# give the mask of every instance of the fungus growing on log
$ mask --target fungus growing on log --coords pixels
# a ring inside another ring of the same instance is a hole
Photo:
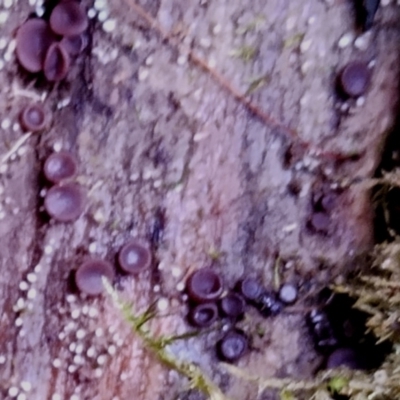
[[[260,296],[262,294],[263,288],[260,283],[256,279],[249,277],[238,282],[237,287],[236,285],[237,290],[247,301],[252,302],[256,301]]]
[[[248,347],[248,339],[244,334],[239,331],[230,331],[227,335],[218,342],[217,347],[217,351],[219,358],[225,361],[232,362],[236,361],[243,356],[246,351]]]
[[[245,309],[245,302],[244,298],[240,295],[232,292],[228,294],[220,300],[220,307],[222,314],[228,317],[237,318],[241,317],[244,313]]]
[[[53,10],[50,16],[50,20],[49,20],[51,28],[54,32],[60,35],[67,36],[73,36],[78,35],[82,33],[87,29],[88,25],[88,19],[86,13],[84,9],[78,2],[72,0],[70,1],[65,1],[58,4]]]
[[[43,106],[39,104],[29,104],[23,108],[20,114],[20,122],[23,129],[27,131],[36,132],[43,130],[47,125],[48,119],[46,115],[46,112]]]
[[[201,303],[204,302],[208,302],[217,300],[222,294],[223,288],[222,282],[220,276],[215,272],[209,268],[202,268],[192,273],[187,280],[187,291],[189,296],[191,300]]]
[[[16,39],[16,55],[19,63],[26,71],[34,73],[39,72],[43,69],[43,65],[46,54],[49,48],[57,39],[56,35],[51,30],[47,22],[41,19],[35,18],[34,19],[30,19],[20,26],[17,32]]]
[[[119,252],[118,257],[118,261],[119,265],[123,271],[132,274],[136,274],[149,267],[151,263],[151,254],[149,246],[138,240],[131,240],[123,246]]]
[[[195,306],[189,311],[188,320],[191,325],[198,327],[204,328],[209,326],[217,320],[218,316],[218,306],[214,303],[202,303],[204,304],[199,304]]]
[[[280,287],[278,295],[281,302],[289,305],[295,303],[297,299],[298,293],[297,287],[294,285],[290,283],[285,283]]]
[[[46,194],[44,204],[45,209],[50,216],[56,220],[62,222],[72,222],[79,218],[84,209],[85,203],[85,198],[82,187],[75,183],[68,183],[64,184],[57,184],[50,188]]]
[[[85,35],[83,34],[79,34],[81,35],[70,36],[66,36],[61,40],[60,45],[72,56],[76,56],[83,51],[87,44],[87,39]]]
[[[53,43],[47,51],[43,66],[44,74],[47,80],[52,82],[59,81],[65,78],[68,72],[70,65],[70,57],[67,51],[60,43]]]
[[[357,97],[363,95],[369,87],[371,75],[367,65],[362,62],[355,61],[350,63],[345,66],[340,75],[340,84],[342,89],[345,94],[351,97]]]
[[[43,170],[45,176],[47,180],[53,183],[58,183],[64,180],[69,179],[75,176],[77,171],[77,164],[76,160],[72,155],[72,154],[66,151],[60,151],[52,154],[46,159]]]
[[[75,273],[75,283],[78,289],[83,293],[90,295],[98,295],[102,293],[103,289],[103,277],[112,282],[114,278],[114,270],[112,265],[106,261],[99,259],[89,259],[82,263]]]

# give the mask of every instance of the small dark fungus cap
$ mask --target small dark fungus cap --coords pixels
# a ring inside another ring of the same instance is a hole
[[[64,48],[71,56],[75,56],[82,52],[83,51],[87,44],[87,37],[83,34],[79,34],[81,35],[70,36],[66,36],[62,39],[60,43]]]
[[[248,345],[248,338],[242,333],[238,331],[231,331],[222,339],[218,342],[217,347],[218,354],[221,359],[225,361],[232,362],[237,361],[247,351]]]
[[[84,262],[77,270],[75,274],[75,282],[78,289],[82,292],[89,295],[98,295],[102,293],[103,289],[103,282],[102,278],[104,277],[112,283],[114,276],[114,271],[113,266],[109,263],[103,260],[99,259],[89,259]]]
[[[60,151],[52,154],[46,159],[43,170],[45,176],[47,180],[53,183],[58,183],[66,179],[72,178],[76,175],[77,169],[77,163],[75,157],[70,153],[66,151]]]
[[[331,221],[329,215],[323,212],[316,212],[311,216],[310,223],[311,228],[317,232],[324,233],[328,231],[330,224]]]
[[[43,130],[47,125],[48,119],[46,115],[46,112],[43,106],[39,104],[29,104],[22,109],[20,116],[20,122],[23,129],[27,131],[35,132]]]
[[[215,303],[211,302],[212,303],[207,303],[199,304],[195,306],[189,311],[188,320],[191,325],[198,327],[207,327],[213,324],[217,320],[218,316],[218,308]]]
[[[357,355],[356,351],[351,348],[338,348],[332,352],[328,358],[326,365],[326,369],[331,369],[341,367],[346,367],[350,369],[361,369],[361,364],[358,356]]]
[[[202,303],[203,302],[215,301],[220,297],[223,291],[223,287],[221,279],[219,275],[210,268],[202,268],[192,273],[187,280],[186,286],[188,294],[191,300]]]
[[[367,65],[362,62],[352,62],[347,65],[342,71],[340,77],[340,81],[341,87],[345,94],[351,97],[357,97],[363,95],[369,87],[371,75]]]
[[[122,270],[128,273],[132,274],[136,274],[149,267],[151,263],[152,256],[148,245],[141,241],[135,239],[130,241],[123,246],[120,250],[118,256],[118,263]]]
[[[35,73],[42,70],[46,53],[51,44],[55,42],[57,39],[56,35],[52,32],[47,22],[41,19],[35,18],[27,20],[18,30],[16,36],[16,55],[19,62],[23,68],[29,72]]]
[[[248,301],[253,302],[251,301],[256,301],[258,297],[262,294],[263,288],[257,279],[249,277],[238,282],[237,287],[238,292]]]
[[[239,317],[243,315],[245,310],[245,301],[243,297],[239,294],[235,293],[229,293],[220,300],[220,308],[223,315],[230,317],[235,318]]]
[[[59,184],[55,185],[49,189],[45,197],[44,203],[45,209],[50,216],[56,220],[62,222],[71,222],[77,220],[84,210],[85,202],[85,196],[81,187],[81,186],[75,183],[68,183],[64,184]]]
[[[283,303],[288,304],[292,304],[296,302],[298,294],[298,290],[296,286],[294,284],[286,283],[281,286],[279,290],[279,298]]]
[[[65,1],[58,4],[53,10],[50,16],[50,25],[52,30],[56,33],[60,35],[67,36],[73,36],[78,35],[82,33],[87,29],[88,25],[88,19],[86,13],[84,9],[78,2],[74,1]]]
[[[321,206],[323,209],[323,210],[327,212],[331,212],[334,208],[335,207],[337,202],[338,196],[336,193],[331,192],[323,195],[321,199]]]
[[[65,78],[68,72],[70,65],[70,57],[68,53],[63,46],[59,43],[53,43],[47,51],[43,66],[44,74],[47,80],[52,82],[56,81],[60,81]]]

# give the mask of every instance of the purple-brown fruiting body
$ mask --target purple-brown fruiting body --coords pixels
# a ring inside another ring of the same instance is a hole
[[[60,35],[67,36],[73,36],[78,35],[82,33],[87,29],[88,25],[88,19],[85,11],[79,3],[75,1],[60,2],[53,10],[50,16],[50,20],[49,20],[51,28],[54,32]]]
[[[317,212],[312,214],[310,221],[310,225],[313,230],[317,232],[324,233],[328,231],[331,221],[329,215],[323,212]]]
[[[114,270],[112,265],[106,261],[99,259],[89,259],[84,262],[77,270],[75,274],[75,283],[78,289],[82,292],[89,295],[98,295],[102,293],[103,289],[103,283],[102,278],[105,277],[108,281],[112,282],[114,278]]]
[[[263,288],[257,279],[249,277],[238,282],[237,287],[236,287],[238,291],[247,301],[252,302],[256,301],[261,295],[263,291]]]
[[[70,36],[66,36],[61,40],[60,45],[63,46],[66,51],[72,56],[76,56],[83,51],[87,44],[87,37],[83,34],[79,34],[81,35]]]
[[[47,22],[41,19],[35,18],[27,21],[18,29],[16,36],[16,55],[19,62],[23,68],[29,72],[35,73],[42,70],[44,61],[47,51],[51,44],[57,40],[57,36],[52,32]]]
[[[244,298],[240,295],[236,293],[229,293],[220,300],[220,307],[222,314],[228,317],[236,318],[240,317],[244,314],[245,308],[245,302]]]
[[[332,369],[340,367],[346,367],[353,370],[362,369],[360,363],[359,357],[357,357],[357,353],[351,348],[338,348],[332,352],[328,358],[326,365],[326,369]]]
[[[48,49],[46,55],[43,66],[44,74],[47,80],[53,82],[60,81],[65,78],[68,72],[70,65],[70,57],[68,53],[63,46],[59,43],[53,43]]]
[[[45,176],[47,180],[53,183],[58,183],[64,180],[69,179],[75,176],[77,171],[77,164],[76,160],[72,154],[66,151],[60,151],[52,154],[46,159],[43,170]]]
[[[225,361],[232,362],[236,361],[247,351],[248,345],[248,340],[246,336],[242,333],[238,331],[231,331],[222,339],[218,342],[217,347],[218,355],[221,359]]]
[[[20,121],[22,128],[26,131],[36,132],[43,130],[46,126],[48,121],[47,119],[46,112],[43,106],[39,104],[29,104],[22,109],[20,116]]]
[[[279,299],[284,303],[289,305],[295,303],[297,299],[298,293],[297,287],[294,285],[290,283],[285,283],[280,287],[278,295],[279,295]]]
[[[44,202],[44,206],[47,213],[56,220],[62,222],[71,222],[77,220],[83,212],[85,204],[85,196],[81,187],[81,186],[75,183],[66,183],[64,184],[57,184],[50,188],[46,194]]]
[[[351,97],[356,97],[360,96],[364,94],[368,88],[370,81],[371,76],[370,71],[365,63],[356,61],[348,64],[342,71],[340,77],[340,81],[341,87],[345,94]]]
[[[221,295],[223,291],[223,287],[221,279],[219,275],[215,272],[209,268],[202,268],[192,273],[187,280],[186,285],[188,294],[191,300],[201,303],[206,302],[214,301],[218,299]]]
[[[199,304],[194,307],[189,311],[188,320],[190,324],[194,326],[204,328],[202,327],[207,327],[213,324],[217,320],[218,314],[218,306],[214,303],[202,303],[204,304]]]
[[[132,274],[136,274],[149,267],[152,259],[150,250],[148,245],[141,241],[134,239],[125,244],[120,250],[118,256],[118,261],[119,265],[123,271]]]

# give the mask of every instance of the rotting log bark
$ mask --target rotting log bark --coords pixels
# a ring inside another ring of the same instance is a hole
[[[22,391],[21,382],[31,382],[30,399],[72,399],[72,395],[91,400],[172,399],[186,387],[179,376],[165,369],[149,356],[109,301],[85,299],[71,292],[70,277],[84,255],[92,253],[112,261],[120,245],[132,235],[147,238],[152,244],[155,261],[152,269],[137,280],[120,279],[117,286],[139,311],[158,299],[167,316],[153,320],[154,333],[181,333],[187,329],[178,285],[191,270],[211,264],[223,273],[228,286],[244,274],[254,274],[271,286],[276,259],[282,260],[282,278],[305,284],[302,293],[335,275],[338,268],[370,248],[372,241],[371,207],[367,190],[361,185],[349,185],[341,194],[325,235],[315,234],[307,229],[312,194],[322,186],[370,178],[379,158],[380,146],[391,123],[397,98],[398,31],[392,23],[398,16],[397,9],[382,9],[366,50],[336,47],[339,39],[354,28],[348,3],[311,0],[307,2],[263,1],[208,2],[142,1],[139,5],[175,38],[171,44],[122,0],[110,2],[110,16],[118,22],[115,31],[106,34],[96,18],[90,26],[90,44],[65,83],[50,88],[22,74],[11,57],[0,72],[1,154],[5,154],[20,137],[19,126],[14,127],[21,105],[44,93],[45,103],[52,113],[52,127],[41,135],[32,137],[1,166],[0,335],[0,388],[4,399],[13,386]],[[271,323],[252,314],[249,327],[258,325],[264,334],[254,340],[257,348],[240,363],[242,367],[271,376],[275,374],[308,375],[317,363],[308,341],[302,315],[283,314]],[[46,156],[59,146],[75,153],[80,161],[79,181],[88,189],[89,201],[85,215],[74,224],[58,224],[47,220],[41,209],[41,167]],[[189,49],[224,77],[239,93],[251,92],[247,98],[264,113],[297,132],[299,137],[324,151],[360,154],[356,160],[339,163],[312,156],[287,138],[279,127],[267,124],[215,80],[210,73],[190,62]],[[255,399],[254,390],[227,377],[217,366],[213,348],[218,332],[174,346],[175,355],[197,362],[235,399]],[[355,58],[375,61],[372,86],[366,97],[346,110],[334,95],[334,75],[346,62]],[[7,41],[31,10],[27,3],[15,3],[10,9],[2,8],[9,17],[2,27],[2,35]],[[1,50],[2,59],[8,60],[8,48]]]

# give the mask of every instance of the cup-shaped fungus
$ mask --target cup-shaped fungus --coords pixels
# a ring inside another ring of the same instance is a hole
[[[186,286],[188,294],[191,300],[201,303],[204,302],[208,302],[217,300],[221,295],[223,291],[223,287],[221,279],[219,275],[215,272],[209,268],[202,268],[192,273],[187,280]]]
[[[66,36],[62,39],[60,43],[68,53],[72,56],[76,56],[83,51],[87,44],[87,37],[83,34],[79,34],[81,35],[70,36]]]
[[[70,153],[66,151],[60,151],[52,154],[46,159],[43,170],[45,176],[47,180],[53,183],[58,183],[66,179],[69,179],[75,176],[77,171],[77,163],[75,157]]]
[[[23,108],[20,114],[20,122],[23,129],[27,131],[35,132],[43,130],[47,125],[48,120],[46,114],[46,112],[43,106],[39,104],[29,104]]]
[[[225,316],[235,318],[241,317],[244,313],[245,309],[245,302],[244,298],[240,295],[236,293],[229,293],[220,300],[220,307],[221,311]]]
[[[131,274],[136,274],[149,267],[151,263],[151,253],[148,245],[141,241],[134,239],[125,244],[120,250],[118,256],[118,261],[119,265],[124,272]]]
[[[55,34],[51,30],[47,22],[41,19],[35,18],[27,21],[18,29],[16,36],[16,55],[19,62],[23,68],[29,72],[35,73],[40,71],[43,69],[43,65],[46,53],[51,44],[55,42],[57,38]]]
[[[81,186],[75,183],[66,183],[64,184],[57,184],[50,188],[46,194],[44,204],[45,209],[50,216],[56,220],[62,222],[71,222],[78,219],[84,210],[85,202],[85,196],[81,187]]]
[[[326,369],[331,369],[341,367],[346,367],[353,370],[362,369],[362,366],[360,361],[360,357],[358,357],[356,352],[351,348],[338,348],[329,355],[326,365]]]
[[[218,316],[218,306],[214,303],[202,303],[204,304],[199,304],[195,306],[189,311],[188,320],[191,325],[198,327],[207,327],[214,323]]]
[[[83,7],[76,1],[65,1],[58,4],[53,10],[50,16],[50,20],[49,20],[51,28],[54,32],[60,35],[67,36],[72,36],[79,35],[87,29],[88,25],[88,19],[85,11]]]
[[[360,96],[364,94],[368,88],[370,81],[371,76],[370,71],[368,67],[365,63],[356,61],[350,63],[345,66],[340,75],[340,84],[342,89],[344,93],[351,97],[356,97]]]
[[[237,361],[246,351],[248,347],[248,340],[246,336],[242,332],[238,331],[231,331],[222,339],[218,342],[217,347],[218,355],[221,359],[225,361],[232,362]]]
[[[288,283],[284,283],[280,288],[278,293],[280,301],[286,304],[293,304],[297,300],[298,292],[297,288],[294,284]]]
[[[247,301],[252,302],[256,301],[261,295],[263,291],[263,287],[262,286],[258,281],[258,280],[254,278],[248,277],[238,282],[237,287],[236,285],[237,290]]]
[[[89,259],[84,262],[77,270],[75,274],[75,283],[78,289],[82,292],[89,295],[98,295],[102,293],[103,289],[103,277],[112,282],[114,278],[114,270],[112,265],[106,261],[99,259]]]
[[[52,82],[56,81],[60,81],[65,78],[68,72],[70,65],[70,57],[67,51],[60,43],[53,43],[48,49],[45,58],[43,66],[44,74],[47,80]]]

